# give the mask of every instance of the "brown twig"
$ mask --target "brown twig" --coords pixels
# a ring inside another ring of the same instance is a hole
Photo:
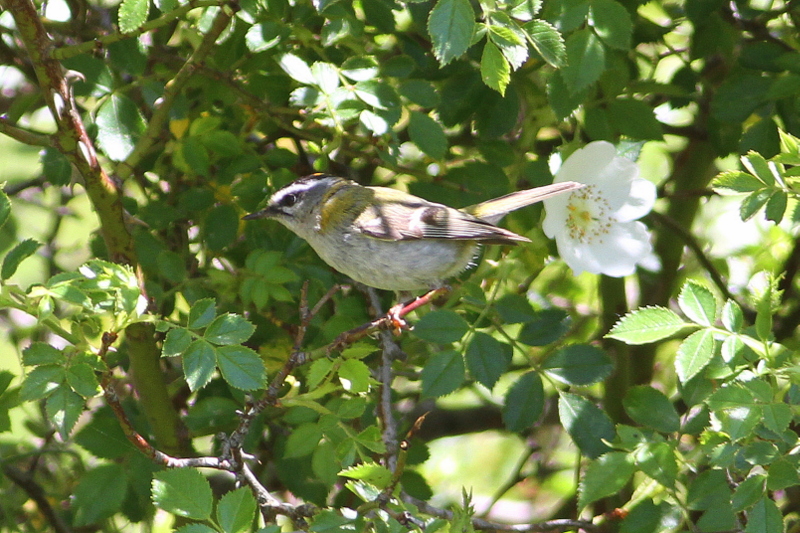
[[[36,505],[49,524],[56,533],[69,533],[72,531],[60,514],[59,515],[51,505],[45,492],[39,484],[35,482],[32,476],[10,465],[4,465],[2,470],[4,475],[10,479],[15,484],[21,488]]]

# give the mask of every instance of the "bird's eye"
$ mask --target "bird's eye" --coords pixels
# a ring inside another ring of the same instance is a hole
[[[286,195],[282,198],[280,202],[281,206],[286,207],[290,207],[294,206],[297,202],[299,198],[298,194],[291,193]]]

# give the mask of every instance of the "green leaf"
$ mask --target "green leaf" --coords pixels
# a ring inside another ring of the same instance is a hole
[[[117,162],[125,160],[134,149],[138,140],[145,130],[145,122],[135,102],[125,95],[114,93],[109,96],[100,106],[97,112],[96,123],[98,128],[97,141],[98,145],[111,160]]]
[[[632,345],[645,344],[664,339],[673,335],[688,325],[676,314],[668,309],[660,307],[645,307],[631,312],[620,319],[606,336]]]
[[[716,300],[709,289],[695,281],[689,280],[683,287],[679,295],[678,304],[685,315],[691,320],[699,325],[708,327],[712,326],[716,318]]]
[[[229,204],[223,204],[211,209],[203,221],[203,230],[205,242],[209,249],[213,251],[220,251],[234,243],[237,237],[239,225],[239,215],[235,207]]]
[[[191,332],[184,328],[173,328],[168,331],[163,344],[161,357],[173,357],[182,355],[188,348],[192,341],[192,336]]]
[[[471,44],[475,23],[475,15],[469,0],[439,0],[431,11],[428,21],[428,30],[433,47],[433,52],[440,65],[444,66],[465,53]]]
[[[674,488],[679,471],[675,450],[671,443],[662,441],[660,442],[649,442],[645,443],[636,449],[633,456],[637,466],[640,470],[662,485],[670,489]]]
[[[138,29],[147,21],[150,5],[150,0],[123,0],[119,7],[118,16],[119,26],[120,32],[125,33],[132,32]]]
[[[219,345],[224,345],[239,344],[248,340],[255,330],[255,327],[241,315],[231,313],[227,313],[215,318],[206,329],[203,336],[206,341]]]
[[[525,62],[528,57],[527,34],[511,19],[505,14],[501,12],[495,12],[491,18],[492,23],[488,27],[487,38],[497,46],[507,60],[513,70],[520,68]]]
[[[119,512],[127,492],[128,475],[124,467],[120,464],[104,464],[96,467],[83,474],[74,490],[71,506],[74,513],[74,526],[83,527],[97,523]]]
[[[66,381],[73,390],[85,398],[91,398],[97,395],[100,391],[100,385],[93,368],[87,363],[74,363],[67,368],[66,375]]]
[[[379,66],[374,57],[366,56],[350,56],[342,64],[339,71],[346,77],[353,81],[357,82],[370,80],[376,77],[379,72]]]
[[[538,372],[526,372],[509,389],[505,398],[502,415],[504,423],[509,431],[522,432],[532,427],[540,418],[544,408],[545,398],[542,380]]]
[[[788,195],[783,191],[775,191],[770,197],[766,205],[765,213],[767,220],[771,221],[774,223],[779,224],[782,220],[786,210],[788,202]]]
[[[712,188],[717,192],[721,194],[732,193],[750,193],[764,188],[765,184],[750,173],[739,171],[726,171],[716,176],[712,182]]]
[[[84,402],[83,398],[68,388],[60,385],[47,399],[45,406],[47,415],[63,440],[67,440],[78,419],[84,408]]]
[[[340,381],[345,389],[350,392],[355,394],[369,391],[371,382],[371,375],[368,366],[358,359],[347,359],[342,362],[338,370],[338,374]]]
[[[773,192],[771,189],[760,189],[747,196],[740,206],[740,216],[743,221],[748,221],[763,207],[767,204],[771,197]]]
[[[337,459],[335,446],[330,442],[326,440],[318,443],[313,452],[311,460],[312,471],[325,486],[332,487],[336,482],[338,477],[338,473],[341,468],[341,462]]]
[[[495,303],[495,307],[500,317],[504,323],[509,324],[523,323],[532,321],[536,319],[537,313],[533,308],[526,297],[514,293],[503,296]]]
[[[555,342],[566,334],[569,330],[571,322],[566,312],[560,309],[546,309],[534,313],[533,317],[526,321],[519,333],[517,340],[530,346],[545,346]]]
[[[211,517],[213,502],[213,494],[208,480],[197,470],[193,468],[178,468],[155,473],[152,483],[152,496],[154,504],[165,511],[184,517],[196,520],[206,520]]]
[[[55,186],[69,185],[72,177],[72,166],[69,160],[64,154],[54,147],[46,147],[41,154],[42,171],[48,182]],[[0,220],[0,227],[2,227],[2,220]]]
[[[743,325],[744,318],[741,307],[734,300],[727,300],[723,307],[721,315],[721,320],[724,327],[729,331],[733,333],[740,332]]]
[[[21,262],[35,253],[42,244],[31,238],[22,241],[12,248],[5,257],[2,264],[2,268],[0,268],[0,278],[4,281],[10,278],[17,270]]]
[[[560,71],[567,88],[572,95],[577,94],[597,81],[605,68],[605,51],[602,43],[590,29],[582,29],[569,36],[566,42],[567,63]]]
[[[590,23],[598,35],[608,47],[620,50],[629,50],[631,46],[631,39],[633,26],[630,14],[622,4],[614,0],[591,0]]]
[[[602,349],[589,345],[575,344],[563,348],[550,355],[542,364],[542,369],[555,378],[569,385],[587,385],[599,382],[611,374],[614,365],[610,357]]]
[[[216,360],[214,346],[202,339],[197,339],[190,344],[183,355],[183,369],[185,378],[190,389],[193,392],[205,386],[211,379],[216,368]]]
[[[744,510],[756,503],[765,493],[765,486],[766,476],[759,474],[754,474],[741,482],[735,490],[732,500],[732,504],[735,511],[739,512]]]
[[[745,528],[745,533],[782,533],[785,529],[782,513],[774,501],[766,496],[762,496],[753,507],[748,514],[747,526]]]
[[[424,315],[415,325],[413,331],[414,335],[425,341],[446,344],[459,341],[466,334],[469,329],[469,324],[459,315],[453,311],[445,310],[437,310]]]
[[[443,159],[448,150],[448,142],[442,127],[438,122],[426,114],[416,111],[411,111],[408,128],[408,132],[411,139],[419,148],[423,152],[430,157],[437,160]]]
[[[213,321],[216,316],[216,306],[214,298],[204,298],[197,301],[190,309],[188,321],[188,327],[191,329],[197,329],[205,327]]]
[[[256,502],[249,487],[241,487],[225,494],[219,501],[217,508],[217,521],[221,528],[226,533],[240,533],[248,530],[253,523],[256,511]]]
[[[476,332],[466,349],[465,357],[467,366],[473,378],[486,387],[492,389],[500,377],[506,370],[512,359],[512,349],[510,345],[501,342],[482,332]]]
[[[607,108],[607,116],[612,126],[619,132],[634,139],[653,140],[659,140],[663,138],[662,126],[655,116],[654,111],[648,104],[639,100],[624,98],[618,98],[609,102]]]
[[[693,333],[682,342],[678,348],[675,360],[675,365],[677,373],[681,383],[684,383],[696,375],[707,366],[714,354],[715,343],[713,333],[711,330],[704,329]]]
[[[482,79],[486,85],[504,95],[507,87],[510,81],[510,74],[511,68],[507,59],[496,45],[491,42],[487,42],[484,47],[481,59],[481,63],[480,70]]]
[[[5,192],[0,188],[0,228],[2,228],[7,221],[10,215],[11,209],[11,203],[9,198]]]
[[[559,397],[559,417],[562,424],[583,454],[590,458],[596,458],[611,450],[604,441],[612,442],[615,435],[614,425],[606,413],[597,407],[587,399],[575,394],[562,392]]]
[[[769,466],[766,486],[768,490],[773,491],[782,490],[800,484],[800,477],[797,470],[796,461],[790,461],[784,457],[780,457]]]
[[[566,64],[567,56],[566,46],[560,33],[549,23],[543,20],[532,20],[523,26],[523,30],[528,34],[529,41],[534,48],[551,67],[560,68]]]
[[[412,102],[419,105],[424,108],[432,108],[438,106],[441,99],[439,94],[433,84],[426,80],[414,79],[404,80],[400,85],[398,89],[400,95]]]
[[[318,424],[314,423],[306,423],[299,426],[292,431],[287,440],[284,455],[285,458],[303,457],[311,453],[318,444],[323,435],[322,431]]]
[[[765,427],[777,434],[781,434],[788,428],[792,418],[792,407],[785,403],[770,403],[762,407],[763,417],[762,421]]]
[[[50,365],[65,365],[66,359],[64,353],[53,346],[44,342],[33,342],[30,346],[24,349],[22,360],[23,364],[27,366]]]
[[[20,401],[29,401],[38,400],[47,397],[61,385],[66,379],[64,366],[59,365],[43,365],[35,368],[29,372],[22,383],[19,395]]]
[[[452,350],[448,350],[435,353],[428,361],[421,372],[422,390],[423,397],[437,397],[446,395],[456,390],[463,384],[465,376],[465,367],[463,357],[459,353]]]
[[[589,463],[579,487],[578,509],[581,510],[593,502],[621,491],[635,471],[633,463],[624,452],[610,452]]]
[[[678,431],[680,427],[680,418],[675,408],[668,398],[660,391],[648,385],[634,386],[627,392],[623,400],[623,406],[627,414],[637,423],[664,433],[672,433]]]
[[[315,83],[315,79],[308,64],[299,57],[293,54],[288,53],[281,56],[278,62],[280,67],[293,79],[303,84],[309,85]]]
[[[686,496],[686,506],[692,510],[704,510],[712,508],[722,502],[726,502],[730,501],[731,492],[724,472],[718,469],[709,469],[699,474],[689,486],[688,492]]]
[[[260,357],[255,351],[247,347],[239,345],[228,345],[219,347],[215,350],[217,362],[222,376],[229,385],[240,390],[258,390],[264,388],[266,379],[265,367]]]
[[[364,463],[341,470],[338,475],[352,479],[356,479],[365,481],[381,489],[387,487],[392,477],[392,472],[385,467],[374,463]]]

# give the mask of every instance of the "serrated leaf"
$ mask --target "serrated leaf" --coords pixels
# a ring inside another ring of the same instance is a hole
[[[629,50],[631,46],[631,39],[633,27],[630,13],[622,4],[614,0],[591,0],[590,23],[598,35],[607,46],[620,50]]]
[[[420,150],[430,157],[437,160],[443,159],[447,152],[448,146],[447,138],[441,125],[435,120],[426,114],[416,111],[411,111],[408,129],[409,136],[414,143],[418,146]]]
[[[46,397],[53,393],[66,379],[64,366],[59,365],[43,365],[35,368],[29,372],[22,383],[19,395],[20,401],[27,401],[38,400]]]
[[[123,161],[128,157],[135,147],[138,140],[145,130],[145,122],[136,104],[127,96],[115,93],[109,96],[101,105],[97,111],[96,122],[98,128],[97,139],[98,145],[112,161]]]
[[[570,385],[587,385],[599,382],[611,374],[614,365],[610,357],[602,349],[589,345],[575,344],[560,349],[548,357],[542,364],[542,369],[550,375],[563,382]]]
[[[463,384],[465,376],[465,368],[463,357],[459,353],[451,350],[435,353],[428,361],[425,365],[421,373],[422,393],[424,397],[437,397],[446,395],[456,390]]]
[[[197,301],[190,309],[188,323],[188,327],[192,329],[197,329],[205,327],[212,322],[216,315],[215,299],[211,298],[204,298]]]
[[[180,356],[187,350],[193,339],[192,335],[186,328],[173,328],[168,331],[162,347],[162,357],[169,357]]]
[[[9,198],[5,192],[0,188],[0,227],[1,229],[8,219],[10,215],[11,209],[11,203]]]
[[[230,313],[216,317],[206,329],[203,336],[206,341],[219,345],[229,345],[242,343],[249,339],[255,330],[255,327],[241,315]]]
[[[539,419],[543,411],[545,398],[542,380],[537,372],[528,372],[520,377],[509,389],[506,395],[503,408],[503,421],[509,431],[520,432],[532,427]]]
[[[428,21],[428,30],[433,47],[433,52],[440,65],[444,66],[465,53],[471,44],[475,23],[475,15],[469,0],[439,0],[431,11]]]
[[[748,513],[748,520],[745,529],[745,533],[781,533],[786,530],[781,511],[773,500],[766,496],[762,496]]]
[[[596,458],[611,450],[604,441],[610,442],[614,439],[615,433],[614,425],[606,413],[582,396],[570,393],[561,393],[559,399],[559,417],[564,427],[583,454],[591,458]]]
[[[721,315],[721,320],[724,327],[729,331],[733,333],[739,332],[742,328],[744,319],[741,307],[734,300],[727,300],[723,307]]]
[[[503,54],[495,44],[491,42],[487,42],[484,47],[481,59],[480,71],[482,79],[486,85],[504,95],[507,87],[510,81],[510,74],[511,68],[508,61]]]
[[[100,385],[93,368],[87,363],[75,363],[68,367],[66,373],[66,381],[73,390],[84,398],[91,398],[97,395],[100,391]]]
[[[322,431],[318,424],[314,423],[307,423],[299,426],[292,431],[287,440],[284,454],[284,458],[302,457],[311,453],[319,442],[323,435]]]
[[[523,29],[528,35],[529,41],[534,48],[548,64],[555,68],[560,68],[565,65],[567,57],[567,53],[563,38],[559,32],[549,23],[543,20],[532,20],[524,25]]]
[[[574,95],[596,82],[605,69],[605,51],[602,43],[590,29],[582,29],[570,35],[566,42],[566,48],[567,64],[560,71],[569,92]]]
[[[466,364],[473,378],[486,387],[492,389],[500,377],[506,370],[512,359],[512,349],[510,345],[501,342],[483,332],[477,332],[472,338],[466,349],[465,356]]]
[[[616,339],[631,345],[646,344],[667,338],[684,328],[687,324],[676,314],[668,309],[660,307],[647,307],[630,312],[617,322],[606,337]]]
[[[197,339],[191,343],[184,353],[182,359],[184,375],[190,390],[194,392],[205,386],[211,379],[216,368],[216,359],[213,345],[202,339]]]
[[[119,29],[123,33],[133,32],[138,29],[147,21],[150,5],[150,0],[123,0],[119,7],[118,16]]]
[[[256,502],[249,487],[241,487],[225,494],[219,501],[217,508],[217,521],[223,531],[227,533],[240,533],[249,530],[253,522],[257,507]]]
[[[637,467],[650,477],[658,482],[662,485],[668,488],[673,488],[678,474],[678,465],[675,452],[671,443],[660,441],[662,442],[647,442],[636,449],[634,456]]]
[[[180,516],[198,520],[206,520],[211,517],[213,498],[211,487],[207,479],[197,470],[193,468],[180,468],[155,473],[152,483],[152,496],[154,504],[161,509]]]
[[[365,481],[381,489],[386,487],[392,478],[392,472],[385,467],[374,463],[364,463],[350,467],[340,471],[338,475],[352,479],[356,479]]]
[[[43,342],[33,342],[30,346],[24,349],[22,361],[24,365],[29,366],[48,365],[63,365],[66,361],[66,357],[62,351],[47,343]]]
[[[766,205],[765,213],[767,220],[777,224],[779,224],[782,220],[786,210],[788,202],[788,194],[779,190],[774,192],[770,197]]]
[[[449,310],[437,310],[424,315],[415,325],[413,331],[414,335],[429,342],[434,342],[442,344],[446,344],[459,341],[469,329],[469,324],[461,316],[454,312]]]
[[[259,355],[252,349],[239,345],[228,345],[218,347],[215,351],[218,366],[223,377],[228,384],[235,388],[242,390],[258,390],[264,388],[266,379],[265,367]]]
[[[27,239],[20,242],[11,249],[3,260],[2,267],[0,270],[0,279],[5,280],[9,279],[17,270],[21,262],[35,253],[42,244],[33,239]]]
[[[748,221],[768,202],[772,195],[772,189],[760,189],[747,196],[740,206],[740,216],[743,221]]]
[[[353,394],[367,392],[370,388],[371,380],[371,376],[368,366],[358,359],[347,359],[342,362],[338,370],[338,374],[340,381],[345,389]]]
[[[678,431],[680,427],[680,418],[674,406],[662,392],[647,385],[641,385],[630,388],[623,400],[623,406],[626,412],[631,419],[641,425],[652,428],[659,432],[670,433]]]
[[[765,188],[765,184],[750,173],[739,171],[726,171],[716,176],[712,182],[712,188],[717,192],[721,194],[730,193],[748,193]]]
[[[104,464],[96,467],[83,474],[74,490],[71,508],[74,515],[74,526],[79,527],[85,527],[91,524],[95,524],[119,512],[127,491],[128,477],[124,467],[120,464]]]
[[[623,488],[635,471],[635,467],[633,463],[624,452],[610,452],[589,463],[579,487],[579,494],[578,507],[580,511],[593,502],[619,492]]]
[[[63,440],[68,439],[70,434],[83,410],[84,404],[83,398],[65,386],[60,386],[53,391],[46,400],[45,407],[48,417],[56,429]]]
[[[677,351],[675,362],[676,370],[681,383],[684,383],[696,375],[707,366],[714,354],[714,350],[715,344],[712,331],[707,329],[703,329],[692,334],[681,343]]]
[[[282,56],[278,61],[279,65],[283,71],[296,81],[308,85],[315,83],[315,79],[310,68],[306,62],[299,57],[293,54],[287,53]]]
[[[716,300],[714,296],[708,288],[694,281],[688,281],[683,287],[679,295],[678,303],[682,311],[689,319],[698,324],[704,326],[711,326],[715,322],[716,316]]]

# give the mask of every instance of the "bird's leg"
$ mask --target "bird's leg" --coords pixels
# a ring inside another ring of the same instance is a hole
[[[450,287],[444,286],[429,291],[422,296],[418,297],[411,301],[400,302],[394,306],[387,312],[386,316],[392,325],[395,335],[399,335],[403,329],[409,329],[408,325],[403,317],[412,311],[420,307],[428,304],[434,300],[450,292]]]

